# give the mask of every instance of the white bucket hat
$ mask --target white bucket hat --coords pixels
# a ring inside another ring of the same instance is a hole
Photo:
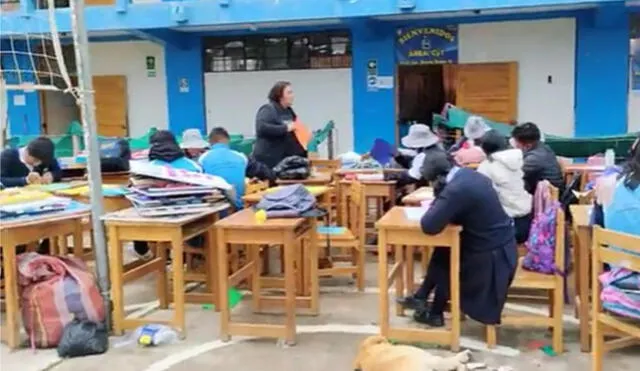
[[[182,137],[181,148],[186,149],[204,149],[209,148],[209,143],[203,139],[199,130],[197,129],[188,129],[183,132]]]
[[[436,144],[440,141],[439,137],[426,125],[422,124],[414,124],[409,127],[409,131],[407,135],[401,139],[401,142],[404,147],[416,149],[430,147]]]
[[[488,126],[483,118],[479,116],[470,116],[467,120],[464,127],[464,136],[469,139],[474,140],[482,138],[487,131],[492,129]]]

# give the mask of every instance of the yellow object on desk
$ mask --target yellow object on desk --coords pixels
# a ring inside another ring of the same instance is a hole
[[[261,210],[259,210],[255,212],[255,220],[257,224],[264,224],[267,219],[267,215],[265,210],[259,209]]]
[[[58,195],[67,196],[78,196],[85,195],[89,193],[89,185],[83,185],[83,186],[67,189],[56,192]],[[108,194],[112,193],[117,192],[123,189],[123,187],[119,185],[115,185],[103,184],[102,187],[103,193],[108,196]]]
[[[314,196],[317,196],[327,191],[329,187],[325,186],[305,186],[305,189],[311,194]],[[282,186],[275,186],[277,187],[273,187],[266,190],[265,193],[269,193],[273,192],[282,188]]]
[[[52,196],[50,193],[34,190],[23,188],[11,188],[0,191],[0,206],[11,205],[21,203],[37,201],[43,200]]]

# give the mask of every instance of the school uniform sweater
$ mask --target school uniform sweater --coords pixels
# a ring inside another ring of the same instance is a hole
[[[447,183],[421,219],[422,230],[427,234],[439,234],[448,224],[454,224],[462,227],[460,248],[461,252],[460,292],[462,310],[472,318],[486,324],[496,324],[500,322],[500,317],[507,295],[507,291],[515,274],[517,255],[512,219],[507,215],[489,178],[473,170],[465,168],[457,168],[447,179]],[[448,267],[443,266],[439,268],[448,271]]]
[[[51,164],[42,164],[31,169],[21,158],[21,150],[9,148],[0,152],[0,182],[5,187],[19,187],[27,185],[26,178],[30,172],[35,172],[42,175],[49,171],[53,176],[53,181],[56,182],[60,181],[62,177],[62,171],[57,160],[54,158]]]

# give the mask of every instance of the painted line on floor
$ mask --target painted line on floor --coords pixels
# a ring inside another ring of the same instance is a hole
[[[144,371],[165,371],[185,361],[211,351],[223,348],[243,342],[248,340],[255,339],[254,337],[238,337],[228,342],[224,342],[217,340],[209,342],[172,354],[165,358],[150,365]],[[379,327],[370,325],[325,324],[327,325],[300,325],[296,327],[296,334],[339,333],[370,335],[379,334]],[[460,337],[460,347],[511,357],[516,357],[520,355],[520,351],[514,348],[502,346],[498,346],[494,349],[486,349],[486,343],[464,337]]]

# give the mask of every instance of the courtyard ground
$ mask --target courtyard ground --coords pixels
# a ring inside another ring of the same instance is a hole
[[[0,369],[10,371],[37,371],[44,370],[67,371],[159,371],[240,370],[244,371],[263,370],[296,371],[352,370],[352,363],[360,341],[370,334],[377,333],[377,310],[376,267],[374,261],[367,264],[368,288],[364,293],[357,293],[350,280],[340,279],[323,280],[321,292],[321,313],[318,317],[299,316],[297,345],[289,347],[271,339],[233,338],[232,342],[224,343],[218,340],[218,313],[198,305],[188,305],[187,310],[187,338],[177,343],[151,348],[142,348],[132,343],[130,336],[112,337],[110,350],[103,355],[61,360],[54,350],[36,350],[24,349],[11,352],[3,345],[0,354]],[[586,371],[591,369],[590,355],[579,351],[577,321],[573,318],[572,307],[567,306],[565,318],[565,354],[550,356],[538,349],[531,349],[531,344],[537,342],[550,343],[549,332],[542,330],[502,328],[498,336],[499,348],[489,351],[484,344],[484,328],[470,319],[463,322],[462,347],[472,351],[474,361],[486,363],[488,367],[524,371],[552,370],[557,371]],[[126,287],[127,313],[134,315],[161,319],[169,317],[172,312],[158,310],[155,301],[155,279],[146,277]],[[615,371],[638,370],[640,363],[640,347],[612,352],[606,358],[605,369]],[[282,321],[284,317],[276,315],[254,315],[250,309],[250,300],[245,299],[232,311],[232,318],[268,322]],[[505,311],[524,310],[530,312],[546,313],[547,309],[535,304],[509,303]],[[392,321],[410,326],[410,317],[396,318]],[[446,349],[434,347],[428,350],[447,355]]]

